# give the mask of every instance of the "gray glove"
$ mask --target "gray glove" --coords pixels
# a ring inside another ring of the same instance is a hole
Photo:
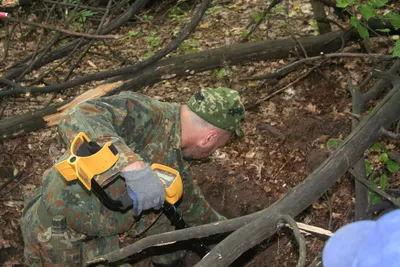
[[[166,195],[165,190],[165,186],[160,180],[156,173],[147,165],[143,169],[132,171],[121,172],[121,176],[126,179],[125,180],[129,197],[133,200],[133,205],[134,215],[137,216],[144,210],[147,210],[152,208],[157,209],[161,208],[165,200]]]

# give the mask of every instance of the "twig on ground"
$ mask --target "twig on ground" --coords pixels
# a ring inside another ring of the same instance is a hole
[[[390,139],[397,140],[399,140],[400,138],[400,134],[397,134],[382,127],[380,130],[381,135]]]
[[[296,222],[291,216],[287,215],[282,215],[278,218],[282,221],[288,224],[289,224],[298,243],[299,249],[299,258],[296,267],[301,267],[305,266],[306,258],[306,247],[305,240],[303,236],[300,232],[299,228]]]

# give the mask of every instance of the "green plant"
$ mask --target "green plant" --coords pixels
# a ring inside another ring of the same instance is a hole
[[[154,55],[156,53],[149,51],[151,52],[147,52],[144,56],[144,59],[146,59]]]
[[[86,22],[87,18],[93,16],[95,14],[96,14],[98,13],[91,10],[84,9],[82,10],[78,13],[76,15],[77,19],[78,17],[79,22],[84,23]]]
[[[150,46],[156,47],[160,45],[160,39],[157,37],[155,36],[159,33],[156,31],[152,31],[149,36],[148,36],[144,38]]]
[[[342,145],[343,141],[335,139],[329,139],[327,142],[327,147],[330,149],[337,149],[338,147]]]
[[[149,15],[143,15],[142,18],[142,20],[146,22],[151,22],[149,21],[153,20],[153,16]]]
[[[171,22],[175,21],[180,22],[182,19],[184,15],[184,11],[179,7],[174,7],[176,8],[172,8],[170,11],[169,17]]]
[[[227,77],[227,73],[225,69],[223,68],[219,70],[218,69],[217,74],[216,72],[218,78],[221,79],[223,79],[226,75]]]
[[[136,36],[140,34],[140,31],[132,31],[130,32],[126,35],[123,36],[123,38],[125,38],[129,39]]]
[[[200,44],[201,43],[197,40],[192,40],[194,41],[186,41],[178,46],[183,49],[188,48],[190,49],[185,50],[185,53],[188,54],[197,53],[199,50],[196,48],[194,47],[198,47]]]
[[[252,14],[251,17],[254,23],[257,24],[261,19],[263,15],[263,13],[261,12],[257,12],[259,13]]]
[[[379,8],[383,7],[388,8],[387,4],[389,0],[370,0],[366,1],[346,0],[337,0],[337,7],[342,8],[350,8],[354,11],[349,13],[351,14],[350,22],[358,31],[360,35],[363,39],[368,39],[369,37],[368,27],[366,23],[372,18],[384,19],[388,19],[392,25],[396,30],[400,28],[400,15],[394,12],[390,12],[386,14],[382,12]],[[400,56],[400,40],[396,40],[393,52],[393,56]],[[388,32],[388,29],[380,29],[381,32]]]
[[[214,14],[216,11],[215,7],[212,7],[207,9],[207,13],[212,14]]]

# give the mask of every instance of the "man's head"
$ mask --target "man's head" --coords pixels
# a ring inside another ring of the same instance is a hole
[[[241,103],[239,94],[237,91],[226,88],[216,88],[218,89],[203,88],[192,96],[186,105],[182,107],[181,117],[182,127],[182,149],[184,157],[197,159],[201,158],[205,158],[209,156],[217,149],[226,145],[233,136],[242,137],[244,134],[240,126],[240,123],[244,117],[245,110],[243,104]]]

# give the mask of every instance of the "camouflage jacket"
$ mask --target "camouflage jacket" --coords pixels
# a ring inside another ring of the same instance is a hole
[[[202,194],[198,186],[194,184],[189,172],[189,165],[183,160],[180,148],[181,144],[180,106],[175,103],[164,103],[133,92],[125,92],[118,95],[85,102],[77,106],[66,114],[60,123],[59,130],[61,136],[68,147],[79,132],[85,132],[91,140],[102,145],[110,140],[119,152],[120,157],[114,168],[110,170],[111,174],[131,163],[139,160],[143,160],[148,163],[159,163],[172,167],[180,172],[183,180],[184,188],[183,196],[178,208],[186,222],[190,225],[198,225],[225,219],[211,208]],[[134,218],[132,209],[126,213],[114,212],[103,206],[96,196],[86,191],[79,182],[68,184],[54,167],[43,179],[42,199],[48,212],[52,215],[65,214],[69,226],[73,229],[90,236],[108,236],[122,233],[129,230],[137,234],[148,228],[159,217],[159,212],[143,212],[139,218]],[[122,178],[118,177],[111,180],[106,175],[97,179],[111,197],[115,199],[125,192],[125,184]],[[59,161],[66,159],[70,153],[67,152]]]

